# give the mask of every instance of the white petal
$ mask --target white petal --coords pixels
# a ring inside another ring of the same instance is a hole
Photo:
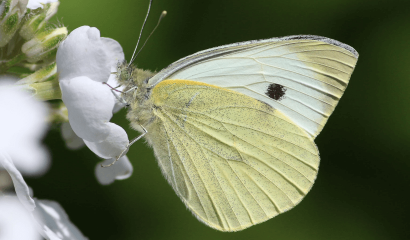
[[[123,62],[125,58],[123,50],[120,44],[115,40],[110,38],[106,38],[102,37],[101,39],[105,46],[105,49],[108,56],[110,67],[111,65],[111,72],[116,72],[118,63],[122,63]]]
[[[32,9],[43,8],[43,5],[41,4],[45,4],[53,2],[57,2],[59,0],[29,0],[27,5],[27,9],[28,8]]]
[[[62,136],[65,141],[67,148],[71,149],[72,150],[76,150],[84,146],[85,145],[83,139],[82,139],[76,135],[74,131],[72,129],[69,122],[63,122],[61,126],[61,130]]]
[[[101,163],[103,165],[107,165],[112,163],[115,159],[107,159],[102,162],[99,164],[97,164],[95,171],[97,179],[98,180],[100,184],[105,185],[111,184],[115,180],[121,180],[129,178],[132,175],[133,169],[132,165],[127,157],[128,156],[123,156],[113,165],[109,167],[105,168],[101,167]]]
[[[12,158],[15,165],[23,175],[28,176],[39,176],[47,172],[49,168],[51,163],[48,151],[38,142],[34,141],[23,140],[16,145],[16,150],[10,153],[11,158]]]
[[[46,200],[40,200],[36,199],[37,206],[34,212],[34,215],[38,221],[42,228],[47,238],[51,240],[57,239],[68,240],[84,240],[89,239],[84,236],[74,224],[70,221],[68,216],[62,207],[57,202]]]
[[[9,143],[11,139],[18,141],[27,138],[39,139],[42,137],[47,127],[47,125],[44,120],[46,118],[48,110],[45,104],[35,99],[28,93],[18,88],[9,81],[0,81],[0,112],[8,114],[0,118],[0,130],[2,134],[2,139],[7,138]]]
[[[0,129],[1,135],[0,142],[2,147],[9,144],[14,145],[24,139],[37,140],[41,139],[47,127],[47,125],[44,120],[47,115],[47,108],[44,103],[40,102],[33,98],[26,92],[16,88],[12,83],[7,81],[6,82],[0,81],[0,112],[7,113],[0,120]]]
[[[124,129],[113,123],[109,122],[106,124],[110,129],[110,133],[104,141],[100,142],[91,142],[84,140],[85,143],[90,150],[100,157],[106,159],[113,158],[117,158],[126,148],[129,143],[128,137]]]
[[[112,111],[115,102],[113,96],[109,87],[101,83],[94,81],[87,77],[83,76],[68,80],[60,81],[60,87],[62,91],[62,98],[68,110],[68,114],[71,127],[77,135],[85,140],[96,142],[104,140],[110,132],[110,128],[105,124],[112,118]]]
[[[82,26],[72,31],[64,41],[59,46],[56,57],[57,65],[57,69],[59,73],[59,80],[64,80],[82,76],[86,76],[95,81],[101,82],[105,82],[108,80],[111,70],[111,61],[107,53],[106,46],[100,37],[100,31],[96,28],[91,28],[88,26]]]
[[[30,211],[34,210],[35,206],[35,202],[34,201],[30,196],[30,192],[29,188],[23,178],[21,174],[17,169],[13,163],[12,159],[7,154],[3,153],[0,152],[0,166],[1,166],[8,172],[12,179],[15,189],[18,198],[25,208]]]
[[[30,213],[24,208],[16,197],[0,197],[0,240],[41,240],[42,238],[40,234],[37,231],[34,221],[33,221]]]

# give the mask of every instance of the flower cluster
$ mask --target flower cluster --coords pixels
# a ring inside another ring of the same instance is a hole
[[[57,12],[59,4],[58,0],[2,0],[0,6],[0,74],[11,74],[23,79],[18,84],[23,85],[35,93],[43,100],[56,99],[61,95],[58,86],[55,58],[56,52],[60,42],[67,36],[67,30],[64,26],[58,27],[47,22]],[[31,74],[22,73],[16,70],[17,67],[21,69],[27,69],[22,72],[34,72]]]
[[[56,202],[33,198],[32,193],[23,176],[40,176],[48,170],[50,163],[48,152],[40,142],[47,128],[47,123],[61,124],[61,132],[68,148],[77,149],[85,145],[104,161],[96,165],[95,173],[98,181],[102,184],[109,184],[118,179],[126,179],[132,174],[133,168],[124,152],[128,150],[129,140],[124,129],[110,121],[114,113],[125,106],[118,93],[123,89],[118,86],[115,74],[118,64],[124,61],[124,53],[119,43],[113,39],[101,37],[98,29],[85,26],[75,29],[69,36],[66,28],[53,26],[47,22],[57,11],[59,4],[58,0],[1,0],[0,5],[0,111],[7,114],[0,119],[0,196],[0,230],[0,240],[27,239],[35,240],[44,238],[52,240],[75,239],[79,240],[86,239],[83,235],[71,222],[61,206]],[[115,161],[120,156],[119,162],[108,168],[101,168],[101,164],[105,165]],[[24,68],[32,74],[25,74],[15,70],[16,67]],[[50,104],[46,104],[37,100],[52,100],[61,99]]]
[[[40,142],[47,128],[47,123],[61,123],[62,135],[70,149],[77,149],[85,144],[103,160],[103,165],[112,162],[126,149],[129,142],[126,132],[118,125],[109,122],[113,114],[124,106],[109,86],[117,84],[114,73],[118,62],[124,60],[124,54],[118,42],[108,38],[101,38],[97,29],[88,27],[82,27],[73,31],[71,35],[63,42],[67,35],[67,28],[48,25],[48,20],[56,13],[59,4],[58,0],[2,0],[0,4],[0,111],[7,114],[0,119],[0,201],[0,240],[27,239],[86,239],[83,235],[71,222],[61,206],[55,201],[33,199],[31,190],[22,176],[40,176],[48,170],[50,163],[48,152]],[[96,167],[96,177],[101,184],[110,184],[116,179],[124,179],[130,176],[133,169],[127,157],[123,156],[115,166],[108,168]],[[61,103],[44,104],[35,99],[43,100],[62,99]],[[24,68],[32,74],[25,74],[15,70],[16,67]]]
[[[0,80],[0,112],[6,113],[0,120],[0,173],[1,182],[0,187],[0,227],[1,231],[0,240],[29,239],[41,239],[41,237],[52,240],[63,239],[86,239],[76,227],[71,223],[62,207],[57,202],[32,198],[30,189],[24,180],[23,175],[30,176],[43,174],[47,170],[50,163],[48,153],[40,142],[47,128],[46,122],[47,108],[45,104],[37,101],[26,92],[13,86],[13,79],[3,76]],[[14,185],[15,196],[9,189]]]

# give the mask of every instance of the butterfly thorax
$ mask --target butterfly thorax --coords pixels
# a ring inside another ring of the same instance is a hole
[[[153,121],[152,116],[153,103],[149,96],[150,94],[150,87],[148,84],[148,79],[155,74],[148,70],[139,69],[134,66],[130,66],[125,62],[118,66],[117,73],[117,78],[120,85],[125,87],[122,91],[122,97],[129,105],[129,111],[127,115],[127,119],[131,122],[131,126],[137,130],[141,130],[140,125],[147,127]]]

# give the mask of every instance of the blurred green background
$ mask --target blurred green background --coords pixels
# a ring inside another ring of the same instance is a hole
[[[57,200],[64,207],[71,219],[89,239],[236,239],[317,239],[410,239],[409,219],[410,151],[410,0],[388,0],[290,0],[284,1],[262,0],[210,0],[204,1],[182,0],[155,0],[143,40],[155,25],[162,10],[167,10],[168,14],[135,62],[140,68],[158,70],[183,57],[204,49],[236,42],[299,34],[311,34],[329,37],[350,45],[359,52],[360,57],[348,88],[325,128],[316,140],[321,156],[321,163],[318,177],[311,191],[297,207],[266,222],[237,233],[223,233],[212,229],[199,222],[185,207],[162,176],[151,149],[142,141],[133,145],[128,155],[135,168],[131,178],[106,186],[98,185],[94,175],[94,169],[99,159],[86,148],[76,151],[70,151],[66,148],[57,128],[50,131],[45,139],[52,156],[51,170],[39,179],[27,179],[37,198]],[[56,18],[67,26],[70,31],[82,25],[96,26],[101,32],[101,36],[113,38],[122,44],[127,60],[131,57],[148,5],[148,0],[62,0]],[[138,134],[128,126],[124,110],[114,116],[113,121],[125,128],[131,140]]]

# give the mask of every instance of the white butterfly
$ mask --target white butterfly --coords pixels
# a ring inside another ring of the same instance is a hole
[[[213,228],[223,231],[237,231],[267,220],[292,208],[299,203],[311,188],[317,175],[319,163],[319,155],[314,139],[321,131],[345,90],[358,58],[358,53],[350,46],[328,38],[306,35],[300,35],[237,43],[205,50],[181,59],[154,75],[148,71],[130,68],[126,65],[120,67],[118,73],[119,82],[125,86],[123,97],[131,106],[128,118],[135,129],[142,131],[148,142],[153,148],[162,172],[179,197],[198,219]]]

